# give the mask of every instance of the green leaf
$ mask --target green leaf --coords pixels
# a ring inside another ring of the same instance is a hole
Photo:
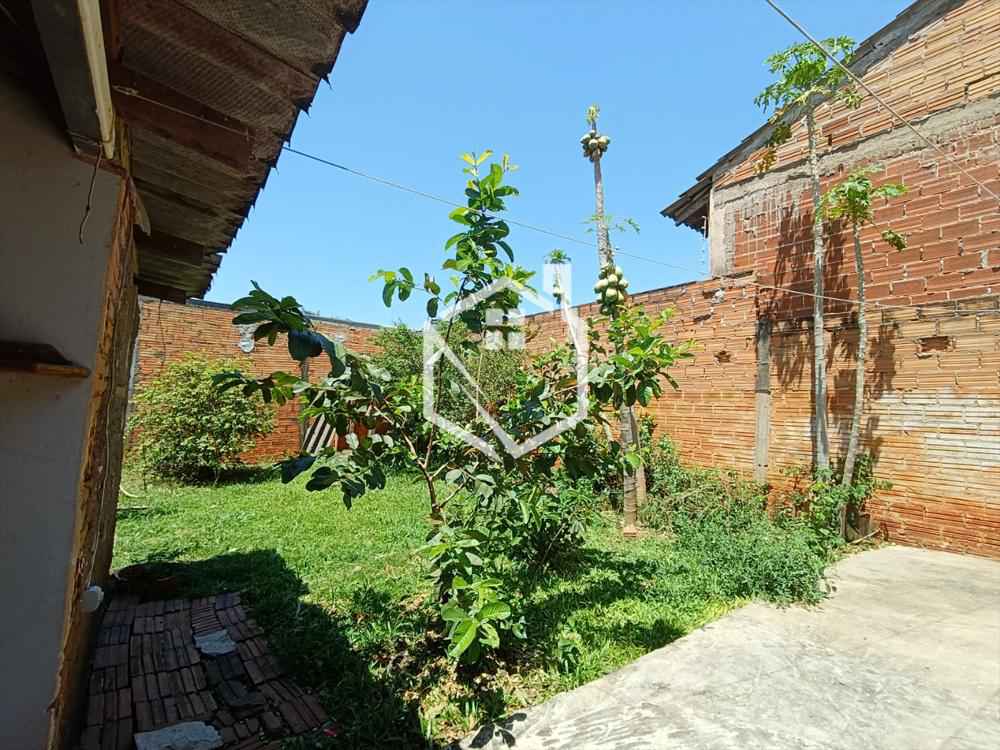
[[[500,639],[499,634],[494,626],[487,622],[481,622],[480,625],[481,632],[480,640],[483,644],[487,645],[494,649],[500,647]]]
[[[456,659],[460,657],[469,647],[475,641],[478,631],[478,626],[473,620],[469,619],[463,621],[458,624],[452,634],[453,642],[452,646],[448,653],[449,657]]]
[[[486,604],[479,612],[478,617],[482,620],[503,620],[509,618],[512,613],[510,606],[507,603],[499,601],[494,601]]]
[[[306,485],[307,491],[319,491],[327,489],[339,480],[339,476],[328,467],[321,467],[313,473]]]
[[[430,318],[436,318],[438,314],[440,300],[436,297],[431,297],[433,298],[428,299],[426,307],[427,316]]]
[[[247,325],[262,322],[269,319],[269,314],[262,312],[248,312],[235,316],[232,321],[233,325]]]
[[[637,399],[642,406],[648,406],[654,395],[653,388],[649,385],[644,385],[639,389]]]
[[[463,620],[468,618],[468,616],[464,610],[456,604],[450,602],[441,608],[441,617],[446,622],[460,622]]]
[[[312,467],[316,460],[316,456],[306,455],[286,459],[278,464],[281,469],[281,481],[285,484],[289,483],[302,473]]]
[[[471,209],[460,207],[453,210],[449,213],[448,218],[461,224],[467,225],[471,224],[467,215]]]
[[[383,301],[386,307],[391,307],[394,293],[396,286],[396,282],[387,282],[384,287],[382,294]]]

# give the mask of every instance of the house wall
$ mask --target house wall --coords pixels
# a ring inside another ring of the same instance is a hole
[[[874,167],[872,180],[904,182],[909,194],[875,208],[875,224],[862,232],[867,300],[869,329],[862,447],[876,455],[878,476],[894,484],[871,503],[872,512],[891,540],[1000,558],[1000,308],[1000,205],[987,191],[1000,194],[1000,3],[968,0],[923,4],[880,38],[886,43],[903,40],[895,50],[869,67],[862,79],[941,148],[931,148],[868,95],[856,111],[832,102],[817,107],[823,191],[860,166]],[[763,388],[750,367],[728,367],[734,381],[706,389],[686,371],[680,372],[681,393],[664,400],[687,402],[686,389],[704,396],[697,408],[712,416],[705,420],[682,420],[658,403],[652,411],[671,418],[660,426],[677,437],[684,457],[697,462],[739,468],[782,487],[786,467],[808,465],[812,451],[812,217],[803,120],[793,125],[791,141],[778,149],[775,165],[762,176],[754,170],[763,150],[736,156],[715,168],[710,204],[710,253],[718,287],[749,278],[754,310],[750,320],[726,320],[722,332],[689,327],[683,314],[677,321],[677,335],[693,334],[709,351],[720,337],[744,340],[746,358],[755,359],[754,322],[768,324],[771,334]],[[845,450],[853,402],[856,305],[834,299],[825,303],[831,449],[835,461]],[[826,295],[856,301],[859,287],[849,229],[827,224]],[[880,239],[888,226],[907,236],[907,250],[895,251]],[[940,19],[925,23],[935,7],[950,8]]]
[[[299,372],[299,365],[289,355],[284,340],[279,340],[274,347],[269,347],[266,341],[257,342],[252,353],[245,353],[239,348],[241,331],[231,323],[236,313],[227,305],[192,301],[186,305],[144,299],[141,304],[141,320],[137,344],[136,374],[134,388],[141,388],[142,384],[160,372],[166,365],[192,351],[213,358],[234,360],[248,372],[263,376],[277,370]],[[298,403],[290,402],[278,408],[274,430],[259,439],[254,448],[242,457],[250,463],[273,460],[299,451]],[[331,338],[342,336],[347,347],[358,353],[373,353],[372,337],[378,330],[378,326],[321,319],[315,319],[315,324],[320,331]]]
[[[104,569],[92,560],[107,554],[111,541],[83,523],[81,507],[96,395],[104,388],[98,381],[104,366],[101,343],[106,315],[108,274],[123,183],[120,177],[105,171],[97,172],[83,242],[78,238],[94,167],[74,157],[61,128],[36,102],[32,95],[0,76],[0,188],[3,210],[0,232],[0,340],[38,342],[53,345],[67,358],[92,370],[90,378],[68,378],[0,372],[0,476],[4,477],[0,518],[0,598],[5,604],[0,624],[0,656],[5,682],[0,710],[0,747],[45,748],[51,722],[62,723],[49,715],[49,706],[58,711],[71,693],[72,668],[64,671],[62,654],[85,651],[91,616],[74,615],[79,628],[67,627],[81,577],[99,579]],[[106,518],[107,508],[95,513]]]
[[[1000,403],[1000,347],[997,336],[1000,283],[1000,205],[988,191],[1000,194],[1000,6],[968,0],[937,21],[911,34],[902,46],[866,73],[863,79],[939,147],[932,148],[905,127],[893,126],[891,115],[869,96],[857,111],[832,102],[818,107],[823,192],[859,166],[873,167],[874,182],[903,182],[909,193],[875,208],[875,224],[861,232],[869,319],[873,323],[867,357],[864,447],[877,455],[879,475],[894,484],[871,507],[891,538],[910,543],[1000,557],[1000,432],[996,417]],[[791,142],[779,149],[775,167],[762,177],[752,169],[761,152],[720,168],[713,177],[712,210],[717,212],[712,248],[730,272],[752,272],[759,283],[758,316],[773,322],[771,428],[768,441],[770,481],[780,482],[784,466],[809,463],[811,450],[811,298],[803,294],[812,291],[812,219],[809,179],[804,166],[804,125],[795,125]],[[831,300],[826,304],[831,451],[842,456],[851,417],[854,377],[852,359],[856,346],[855,305]],[[856,301],[859,286],[848,227],[827,225],[826,295]],[[881,240],[881,231],[890,227],[907,236],[908,248],[898,252]]]

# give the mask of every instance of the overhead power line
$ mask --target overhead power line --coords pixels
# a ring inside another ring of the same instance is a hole
[[[321,157],[286,146],[285,150],[316,162],[377,183],[454,207],[466,208],[466,205],[395,181],[369,174]],[[616,255],[627,257],[679,271],[698,277],[702,275],[702,271],[634,253],[615,247]],[[597,242],[592,242],[505,217],[507,223],[588,247],[595,247]],[[818,296],[812,293],[781,286],[763,284],[749,279],[747,284],[764,289],[813,298]],[[919,305],[896,304],[892,305],[875,302],[866,302],[864,306],[879,309],[922,309]],[[860,302],[847,298],[833,297],[828,295],[817,295],[827,301],[859,306]]]
[[[468,208],[465,204],[459,203],[391,180],[366,173],[309,153],[284,145],[283,150],[369,180],[387,186],[445,204],[457,208]],[[511,219],[505,218],[506,223],[560,239],[592,247],[594,244],[569,235],[562,234],[545,228]]]
[[[467,206],[435,194],[395,181],[352,168],[334,161],[284,144],[283,150],[309,160],[382,185],[456,208],[466,208]],[[115,86],[117,92],[134,97],[174,112],[245,137],[247,133],[218,123],[151,98],[146,97],[131,88]],[[536,225],[508,218],[504,218],[508,224],[591,248],[596,247],[596,243],[558,232]],[[636,254],[616,248],[615,252],[619,255],[690,274],[695,277],[702,277],[703,271]],[[748,280],[747,284],[764,289],[813,298],[818,296],[806,291]],[[901,304],[890,305],[877,302],[866,302],[865,306],[880,310],[889,309],[921,309],[925,306]],[[818,295],[828,301],[860,306],[857,300],[822,295]]]
[[[771,7],[837,66],[845,72],[850,78],[928,146],[941,154],[959,170],[968,177],[990,196],[999,201],[1000,197],[970,172],[964,168],[958,160],[944,149],[941,145],[934,142],[901,115],[867,84],[834,55],[818,40],[812,35],[798,22],[790,16],[773,0],[765,0]]]

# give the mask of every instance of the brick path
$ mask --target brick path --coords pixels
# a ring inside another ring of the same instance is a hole
[[[134,734],[189,721],[204,721],[219,730],[226,750],[279,750],[278,738],[306,733],[323,725],[329,719],[315,696],[307,693],[284,676],[280,666],[269,651],[262,632],[240,603],[240,593],[228,593],[201,599],[140,602],[136,597],[119,597],[112,601],[104,614],[91,667],[85,725],[78,747],[82,750],[129,750],[135,747]],[[203,655],[195,645],[195,637],[225,631],[237,646],[231,653],[214,656]]]

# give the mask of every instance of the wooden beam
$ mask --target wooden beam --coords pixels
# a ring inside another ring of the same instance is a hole
[[[69,0],[31,0],[36,23],[48,62],[49,69],[59,98],[66,126],[76,147],[88,153],[95,153],[102,139],[100,123],[97,113],[98,102],[94,91],[83,32],[80,10],[76,2]]]
[[[136,235],[136,245],[140,254],[146,254],[184,265],[202,268],[206,259],[213,251],[212,249],[189,241],[159,232],[153,232],[151,236]]]
[[[131,125],[147,130],[226,165],[245,175],[252,174],[251,165],[253,142],[252,130],[248,126],[201,103],[119,65],[112,65],[110,69],[113,101],[120,116]]]
[[[180,304],[186,304],[188,295],[186,291],[153,281],[147,280],[140,277],[136,279],[137,291],[139,295],[151,297]]]

